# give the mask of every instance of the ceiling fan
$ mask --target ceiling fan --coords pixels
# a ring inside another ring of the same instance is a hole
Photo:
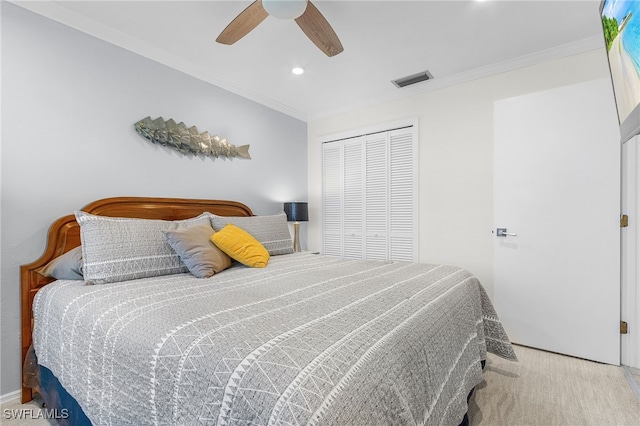
[[[270,15],[280,19],[294,19],[298,25],[311,41],[323,52],[330,57],[337,55],[344,50],[340,41],[331,26],[310,0],[256,0],[237,16],[222,32],[215,40],[219,43],[230,45],[239,40],[260,24],[266,17]]]

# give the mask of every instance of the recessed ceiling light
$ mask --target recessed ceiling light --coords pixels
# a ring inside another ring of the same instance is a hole
[[[300,67],[295,67],[292,69],[292,73],[296,75],[300,75],[304,73],[304,69]]]

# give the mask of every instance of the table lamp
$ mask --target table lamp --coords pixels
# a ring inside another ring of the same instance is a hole
[[[294,251],[298,252],[300,251],[299,236],[299,226],[301,221],[308,221],[308,202],[296,202],[284,202],[284,210],[286,215],[289,222],[294,222]]]

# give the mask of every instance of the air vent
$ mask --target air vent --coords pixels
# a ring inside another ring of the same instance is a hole
[[[422,72],[412,75],[398,79],[391,81],[396,87],[400,88],[404,87],[425,81],[433,79],[433,75],[427,70],[427,71]]]

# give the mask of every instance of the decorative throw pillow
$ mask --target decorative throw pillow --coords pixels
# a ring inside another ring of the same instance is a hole
[[[190,271],[195,276],[199,278],[207,278],[231,266],[232,262],[231,258],[217,247],[210,239],[215,232],[211,225],[207,222],[171,231],[164,231],[167,241]]]
[[[82,250],[81,246],[79,246],[53,259],[46,265],[38,270],[37,272],[46,277],[53,278],[60,280],[64,279],[69,280],[82,280],[84,279],[82,271]]]
[[[261,268],[266,266],[270,257],[269,253],[264,246],[246,231],[232,224],[229,224],[211,236],[211,240],[215,245],[232,258],[247,266]]]
[[[210,213],[204,213],[196,218],[174,221],[99,216],[80,211],[75,211],[76,219],[80,225],[83,261],[83,271],[85,282],[92,284],[99,284],[187,272],[188,270],[166,240],[163,231],[169,231],[209,222]]]
[[[230,223],[235,225],[245,230],[263,245],[272,256],[293,253],[293,244],[286,217],[286,214],[283,212],[277,215],[263,216],[239,217],[230,217],[220,216],[212,214],[211,217],[212,226],[217,231],[221,230],[224,226]]]

